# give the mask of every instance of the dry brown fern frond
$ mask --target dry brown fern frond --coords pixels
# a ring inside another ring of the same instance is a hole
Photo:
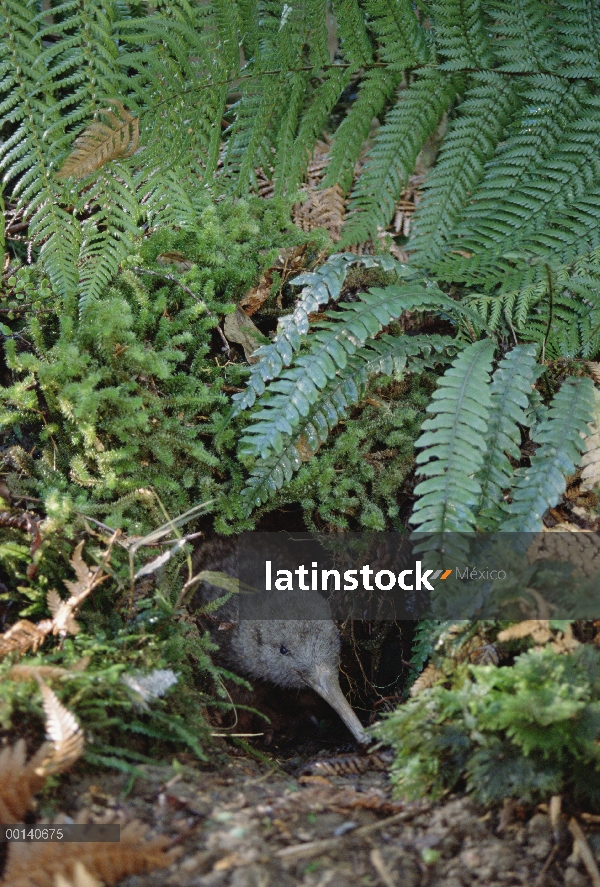
[[[86,669],[90,661],[90,657],[87,656],[80,659],[69,668],[56,666],[34,665],[21,664],[13,666],[7,675],[11,680],[18,681],[29,681],[41,679],[53,679],[68,678],[80,673]]]
[[[65,668],[57,666],[29,665],[23,665],[19,664],[12,667],[8,674],[9,679],[16,681],[34,681],[39,678],[44,679],[51,679],[60,678],[69,674],[69,670]]]
[[[443,672],[433,665],[429,663],[410,688],[410,697],[416,697],[421,692],[434,686],[435,683],[444,678]]]
[[[47,745],[51,744],[49,752],[39,765],[39,770],[46,776],[64,771],[70,768],[82,753],[85,741],[83,731],[73,714],[61,704],[54,692],[38,677],[38,682],[42,695],[44,711],[46,716],[46,733],[48,741]]]
[[[143,840],[148,828],[138,822],[131,822],[121,832],[121,842],[60,844],[56,843],[18,843],[11,845],[2,885],[6,887],[56,887],[57,877],[65,878],[68,884],[75,879],[78,862],[88,874],[110,887],[128,875],[144,873],[169,866],[177,855],[175,851],[164,852],[169,839],[165,837],[156,838],[151,841]]]
[[[541,650],[550,642],[550,647],[557,653],[571,653],[580,643],[573,635],[571,624],[567,625],[563,631],[559,630],[553,631],[550,627],[550,623],[546,620],[524,620],[498,633],[498,641],[503,642],[531,637],[535,644],[534,650]]]
[[[26,743],[22,739],[13,745],[5,748],[0,753],[0,822],[4,824],[20,823],[33,805],[33,796],[45,784],[46,776],[38,770],[42,754],[46,757],[52,747],[46,744],[27,762],[26,757]]]
[[[407,186],[402,192],[396,205],[396,209],[392,227],[394,234],[406,237],[410,235],[412,221],[414,214],[422,195],[421,189],[425,176],[414,174],[409,177]]]
[[[341,238],[341,229],[344,221],[346,204],[343,190],[339,184],[323,189],[320,186],[327,167],[330,148],[330,142],[321,140],[316,143],[312,158],[308,165],[306,176],[307,180],[302,189],[307,196],[303,202],[295,204],[292,211],[293,222],[304,231],[309,232],[318,227],[324,227],[335,242]]]
[[[35,624],[27,620],[20,620],[0,636],[0,658],[14,652],[22,654],[30,650],[36,651],[47,635],[51,634],[63,638],[70,634],[75,634],[80,630],[73,614],[93,589],[108,577],[104,572],[102,564],[91,570],[82,558],[83,541],[76,548],[70,561],[71,565],[77,576],[77,582],[64,580],[71,594],[67,600],[63,600],[53,588],[48,592],[47,601],[52,617]],[[116,533],[110,541],[103,563],[108,562],[113,544],[116,538]]]
[[[87,871],[81,862],[75,862],[73,877],[67,879],[60,875],[55,876],[55,887],[102,887],[102,884]]]
[[[322,227],[326,229],[334,241],[338,241],[341,236],[341,230],[345,215],[345,200],[343,191],[339,184],[320,190],[314,190],[308,185],[303,187],[308,196],[304,202],[295,204],[293,210],[293,222],[304,231],[308,232],[318,227]]]
[[[47,604],[52,616],[52,633],[64,638],[69,634],[78,634],[79,626],[74,617],[74,613],[93,589],[108,577],[100,565],[91,570],[82,557],[82,551],[85,541],[81,541],[77,546],[70,560],[71,565],[77,576],[77,582],[64,579],[64,583],[72,594],[65,602],[54,589],[49,590],[47,597]],[[112,545],[113,537],[105,558],[108,559]]]
[[[0,637],[0,658],[3,658],[10,653],[16,652],[20,654],[24,654],[30,650],[36,651],[45,638],[48,632],[44,630],[45,624],[40,628],[28,620],[24,619],[15,623],[5,632]],[[46,624],[50,620],[45,620]]]
[[[498,635],[498,641],[503,642],[531,637],[537,644],[544,644],[550,640],[553,635],[548,621],[544,620],[524,620],[501,631]]]
[[[600,571],[600,538],[596,532],[583,530],[576,525],[569,523],[561,523],[551,528],[544,528],[543,532],[537,535],[527,551],[528,563],[534,563],[539,560],[554,560],[566,563],[572,563],[575,568],[574,572],[584,576],[591,577],[597,576]]]
[[[96,119],[75,140],[73,150],[57,173],[57,178],[64,179],[71,177],[80,179],[99,169],[110,161],[128,157],[135,153],[139,145],[139,118],[131,115],[119,100],[111,98],[110,103],[116,110],[110,108],[100,110],[99,114],[105,118],[106,122]]]

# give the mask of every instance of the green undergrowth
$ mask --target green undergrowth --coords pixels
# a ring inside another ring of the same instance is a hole
[[[407,516],[402,510],[401,493],[414,466],[414,444],[425,416],[425,410],[435,386],[435,377],[430,372],[396,381],[391,377],[380,377],[370,389],[367,396],[319,452],[316,458],[307,458],[298,472],[269,503],[270,508],[286,506],[291,503],[300,503],[306,527],[321,532],[334,529],[377,531],[402,530]]]
[[[392,779],[396,793],[404,797],[439,797],[447,791],[464,787],[483,803],[496,805],[509,796],[529,804],[543,800],[556,793],[600,810],[600,755],[597,738],[600,728],[600,651],[591,644],[581,644],[570,653],[558,652],[549,646],[520,653],[511,665],[453,665],[434,687],[424,690],[384,718],[376,727],[376,737],[394,748]]]
[[[0,394],[0,434],[4,436],[6,481],[13,495],[30,495],[42,500],[42,511],[58,525],[66,525],[78,514],[94,517],[115,528],[143,534],[162,521],[160,502],[172,517],[195,504],[223,496],[239,471],[228,451],[236,440],[236,425],[221,430],[230,392],[237,390],[247,376],[247,364],[235,345],[228,354],[216,327],[277,256],[279,248],[305,244],[308,237],[286,221],[281,203],[252,200],[207,205],[195,226],[180,230],[163,227],[140,242],[101,296],[79,315],[58,299],[37,267],[20,266],[6,282],[0,302],[6,368]],[[328,242],[316,233],[307,248],[307,262]]]
[[[40,668],[40,673],[86,730],[85,760],[133,774],[136,764],[161,760],[176,753],[184,761],[209,761],[215,754],[211,722],[219,712],[233,724],[236,715],[223,682],[232,675],[211,661],[215,647],[199,621],[188,614],[181,602],[181,558],[168,564],[158,577],[130,584],[127,554],[115,546],[106,564],[109,579],[92,590],[90,597],[76,615],[79,630],[63,638],[47,636],[38,650],[9,652],[0,662],[0,734],[42,738],[43,712],[33,670]],[[74,580],[69,560],[71,545],[62,533],[46,533],[34,558],[15,530],[3,531],[0,553],[0,612],[36,625],[48,617],[47,592],[55,587],[64,601],[68,596],[63,579]],[[90,567],[105,560],[106,545],[88,536],[83,555]],[[63,675],[47,673],[48,668],[66,669]]]

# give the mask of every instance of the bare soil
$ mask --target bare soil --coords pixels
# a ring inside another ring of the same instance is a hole
[[[312,774],[298,755],[261,761],[237,748],[224,750],[221,765],[204,771],[187,765],[176,775],[171,767],[147,767],[125,797],[126,775],[72,775],[63,783],[57,803],[72,815],[84,807],[96,821],[126,822],[134,818],[150,823],[153,834],[167,834],[181,851],[176,863],[169,869],[122,881],[126,887],[158,887],[165,884],[180,887],[288,887],[297,883],[306,887],[352,887],[356,885],[381,885],[385,887],[459,887],[470,885],[513,887],[585,887],[594,881],[575,851],[565,816],[552,828],[547,808],[525,809],[507,802],[502,810],[486,812],[465,796],[452,796],[432,805],[427,799],[410,803],[393,798],[387,772],[378,771],[337,776]],[[580,816],[590,850],[600,856],[600,817]]]

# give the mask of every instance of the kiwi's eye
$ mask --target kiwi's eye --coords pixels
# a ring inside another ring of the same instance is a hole
[[[280,653],[283,655],[287,655],[288,653],[288,649],[284,646],[286,645],[281,645],[280,648]]]

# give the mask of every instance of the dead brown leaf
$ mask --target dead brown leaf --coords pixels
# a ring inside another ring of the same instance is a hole
[[[233,313],[226,315],[223,326],[224,333],[229,342],[233,342],[242,346],[247,361],[251,364],[255,363],[260,359],[253,356],[255,351],[261,345],[269,342],[268,338],[264,336],[249,317],[245,313],[241,308],[237,307]]]
[[[73,150],[55,176],[59,179],[73,178],[80,179],[99,169],[112,160],[123,159],[134,154],[139,145],[139,118],[130,114],[119,100],[113,99],[108,101],[114,108],[103,109],[98,112],[106,122],[96,119],[76,138]]]

